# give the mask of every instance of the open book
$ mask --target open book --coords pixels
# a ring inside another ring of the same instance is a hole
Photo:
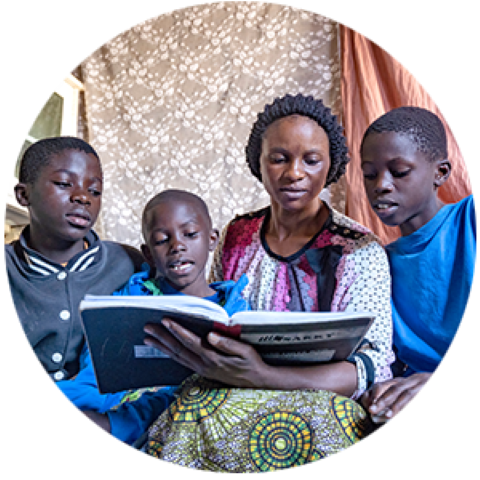
[[[105,393],[137,388],[164,385],[177,385],[192,372],[156,349],[144,344],[145,335],[143,328],[146,323],[160,323],[163,317],[168,317],[203,338],[211,331],[237,338],[254,346],[266,363],[277,365],[304,365],[345,360],[357,349],[374,319],[373,313],[315,312],[287,312],[253,311],[238,312],[230,318],[222,307],[204,299],[190,296],[177,295],[151,296],[87,296],[80,304],[80,313],[100,392]]]

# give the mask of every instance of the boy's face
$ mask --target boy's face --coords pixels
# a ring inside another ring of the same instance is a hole
[[[417,145],[406,135],[393,132],[373,133],[366,138],[363,146],[361,167],[363,172],[365,189],[371,206],[383,223],[390,226],[399,226],[402,236],[409,235],[431,220],[442,206],[437,197],[437,189],[448,178],[450,171],[450,165],[448,160],[432,161],[422,152],[417,149]]]
[[[102,173],[99,160],[93,155],[77,150],[66,150],[51,157],[49,164],[42,167],[38,177],[32,184],[18,184],[15,189],[17,199],[21,205],[28,207],[30,215],[31,232],[38,238],[48,239],[53,249],[56,243],[59,247],[65,243],[83,242],[83,238],[95,223],[101,206],[102,180]]]
[[[165,201],[151,207],[145,217],[144,229],[146,245],[142,245],[142,251],[149,262],[154,264],[157,270],[157,276],[162,276],[172,287],[186,294],[203,297],[209,295],[210,291],[205,276],[205,270],[209,252],[214,250],[218,241],[218,232],[210,227],[210,223],[204,212],[193,202],[185,201]]]

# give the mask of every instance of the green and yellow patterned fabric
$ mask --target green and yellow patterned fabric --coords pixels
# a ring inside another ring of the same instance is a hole
[[[178,397],[150,428],[148,440],[145,450],[149,454],[172,463],[203,470],[233,472],[263,472],[293,467],[317,460],[342,450],[360,440],[372,430],[372,424],[361,406],[352,400],[327,391],[302,390],[288,391],[230,388],[195,375],[191,375],[178,390]]]

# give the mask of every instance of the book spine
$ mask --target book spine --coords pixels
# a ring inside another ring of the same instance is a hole
[[[232,326],[233,325],[227,325],[223,323],[215,321],[213,323],[213,330],[221,334],[223,334],[230,337],[236,338],[240,338],[242,328],[241,325],[237,324]]]

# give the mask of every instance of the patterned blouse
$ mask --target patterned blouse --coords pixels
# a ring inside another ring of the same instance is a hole
[[[270,216],[270,207],[234,218],[224,230],[213,260],[210,281],[231,280],[237,281],[242,274],[246,274],[250,282],[242,293],[253,310],[289,311],[375,312],[376,317],[363,342],[349,361],[356,363],[358,379],[357,389],[352,398],[357,398],[374,383],[392,378],[390,364],[395,360],[392,348],[392,327],[390,297],[390,275],[387,257],[377,238],[366,228],[327,206],[330,212],[329,217],[322,228],[301,250],[287,257],[281,257],[270,250],[265,238],[265,229]]]

